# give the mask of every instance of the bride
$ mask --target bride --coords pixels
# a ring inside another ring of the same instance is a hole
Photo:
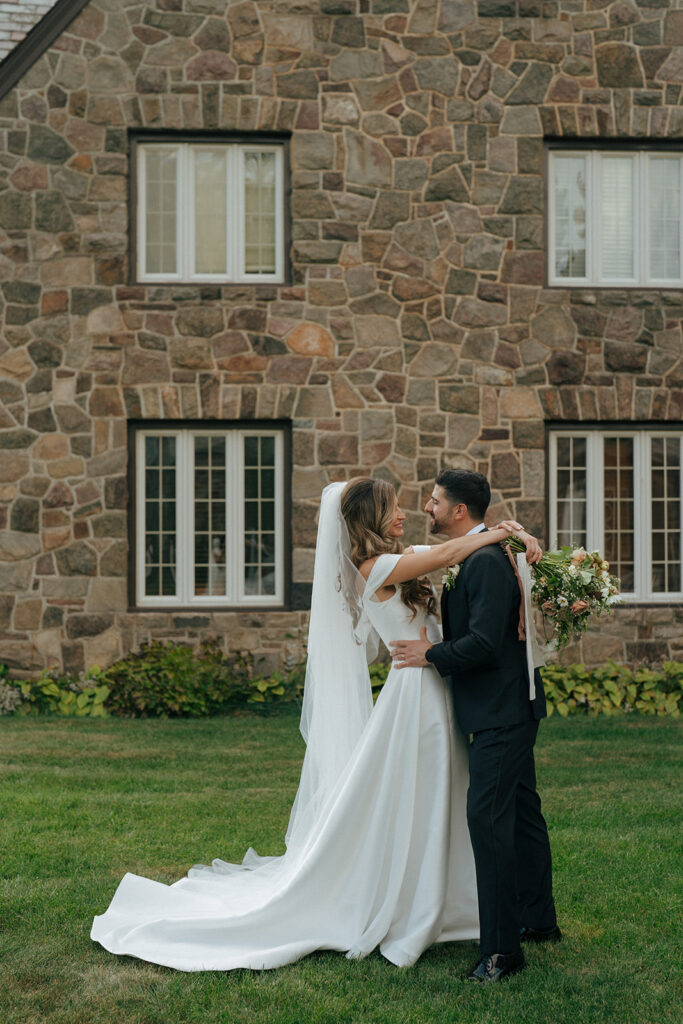
[[[464,743],[454,727],[447,688],[434,668],[392,669],[373,710],[366,654],[376,655],[377,641],[418,638],[424,626],[430,639],[439,640],[434,593],[424,574],[460,562],[484,545],[500,542],[519,524],[504,523],[492,530],[430,547],[401,548],[404,518],[392,487],[382,480],[362,479],[328,485],[322,494],[315,562],[306,677],[301,727],[307,748],[282,857],[260,857],[250,849],[241,866],[214,859],[211,866],[198,865],[171,887],[133,874],[125,874],[107,911],[94,919],[91,937],[109,951],[185,971],[276,968],[318,949],[345,950],[347,957],[362,958],[377,947],[394,965],[409,966],[434,942],[478,938],[476,881],[465,811],[468,771]]]

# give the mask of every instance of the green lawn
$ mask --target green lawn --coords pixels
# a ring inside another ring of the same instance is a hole
[[[5,1024],[361,1024],[584,1024],[677,1024],[680,1020],[680,887],[680,726],[673,720],[636,718],[550,720],[542,726],[537,755],[539,780],[553,845],[558,913],[566,938],[561,945],[528,950],[529,970],[497,987],[470,987],[461,976],[477,957],[475,944],[454,944],[430,948],[413,969],[397,970],[376,953],[360,963],[326,951],[278,971],[184,974],[108,954],[89,940],[91,917],[103,910],[126,869],[168,882],[182,876],[193,863],[217,856],[238,861],[249,844],[261,852],[280,852],[303,750],[294,714],[265,719],[252,717],[190,721],[0,719],[0,865],[0,1020]]]

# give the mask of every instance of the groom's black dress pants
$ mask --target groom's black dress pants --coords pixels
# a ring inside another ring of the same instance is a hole
[[[531,720],[516,725],[486,729],[474,733],[469,750],[470,783],[467,798],[467,816],[475,860],[480,914],[481,951],[483,955],[514,952],[520,949],[520,926],[543,930],[553,928],[556,922],[552,891],[551,855],[546,823],[541,812],[541,803],[537,792],[533,751],[539,722]]]

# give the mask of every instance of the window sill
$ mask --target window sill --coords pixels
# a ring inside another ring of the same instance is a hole
[[[246,604],[240,605],[196,605],[172,606],[168,605],[154,606],[150,605],[140,606],[129,606],[126,614],[152,614],[157,615],[164,613],[171,615],[195,615],[243,612],[249,613],[260,612],[284,612],[292,610],[290,606],[283,603],[270,605],[262,604]]]
[[[213,279],[187,281],[189,280],[137,280],[129,282],[128,287],[177,289],[182,288],[192,289],[203,288],[225,289],[268,288],[288,286],[289,282],[287,278],[268,280],[270,279],[237,281],[220,281]]]
[[[648,599],[638,598],[631,599],[627,597],[623,598],[617,603],[613,607],[617,609],[625,607],[632,608],[651,608],[674,607],[683,607],[683,594],[682,596],[673,598],[669,597],[660,599],[652,598]]]
[[[676,284],[636,284],[632,283],[616,284],[590,284],[571,282],[549,281],[546,286],[550,289],[554,289],[591,292],[613,292],[617,291],[632,292],[668,292],[683,293],[683,282]]]

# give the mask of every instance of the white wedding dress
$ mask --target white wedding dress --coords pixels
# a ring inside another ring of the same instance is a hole
[[[364,957],[378,946],[385,957],[398,966],[409,966],[434,942],[478,938],[476,881],[465,810],[468,770],[465,746],[453,724],[448,688],[432,667],[421,669],[392,669],[344,769],[301,836],[301,828],[281,858],[258,858],[252,850],[242,866],[215,861],[211,867],[197,866],[171,887],[130,873],[123,878],[106,913],[94,919],[91,936],[107,950],[185,971],[277,968],[320,948],[344,951],[348,957]],[[386,602],[372,597],[392,570],[399,555],[380,555],[369,578],[363,602],[368,618],[386,645],[397,639],[416,639],[425,624],[432,640],[440,639],[436,620],[419,612],[413,620],[398,591]]]

